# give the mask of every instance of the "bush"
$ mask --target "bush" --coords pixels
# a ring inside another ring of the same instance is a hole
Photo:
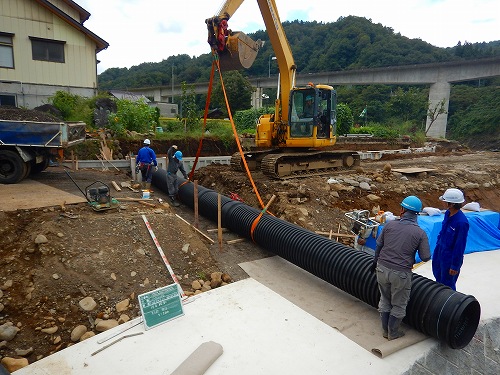
[[[251,109],[238,111],[234,114],[233,119],[238,133],[248,132],[249,129],[253,129],[253,132],[255,132],[256,125],[259,118],[261,116],[264,114],[274,113],[274,107],[264,107],[260,108],[253,108]]]
[[[156,116],[156,112],[155,108],[151,107],[144,101],[133,101],[125,99],[116,99],[117,108],[117,112],[109,114],[109,128],[122,135],[127,130],[142,133],[150,131],[154,131],[157,124],[155,121]]]

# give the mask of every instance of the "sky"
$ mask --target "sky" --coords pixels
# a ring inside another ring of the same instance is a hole
[[[192,57],[211,52],[207,40],[207,33],[205,19],[217,14],[224,2],[204,0],[75,0],[92,15],[83,25],[108,43],[110,47],[98,53],[98,74],[109,68],[128,68],[147,62],[160,62],[170,56],[186,54]],[[326,0],[275,0],[282,22],[296,20],[325,22],[335,22],[338,18],[352,15],[366,18],[390,28],[408,38],[417,38],[438,47],[453,47],[460,41],[473,43],[500,40],[500,4],[498,0],[381,0],[377,1],[357,0],[338,1]],[[256,0],[246,0],[229,21],[229,29],[251,33],[265,28]]]

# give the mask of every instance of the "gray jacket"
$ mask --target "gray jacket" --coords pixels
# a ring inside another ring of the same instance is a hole
[[[417,214],[411,211],[406,211],[402,216],[400,220],[391,221],[385,224],[381,234],[376,241],[375,261],[388,268],[400,271],[411,271],[412,267],[415,262],[415,255],[417,251],[422,261],[426,261],[430,260],[430,248],[428,238],[424,230],[419,227],[417,221]]]

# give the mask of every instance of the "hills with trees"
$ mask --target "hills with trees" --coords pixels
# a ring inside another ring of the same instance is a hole
[[[410,39],[394,32],[392,28],[374,23],[363,17],[350,16],[339,18],[336,22],[328,23],[295,21],[283,23],[298,69],[298,74],[326,71],[334,71],[413,64],[431,63],[492,57],[500,55],[500,41],[481,43],[458,42],[454,48],[439,48],[419,39]],[[354,121],[374,127],[394,127],[410,132],[425,132],[425,121],[428,115],[428,87],[412,86],[371,85],[337,87],[339,103],[345,104],[352,112]],[[500,78],[489,79],[453,85],[448,113],[449,137],[463,141],[483,135],[500,141]],[[188,85],[199,82],[209,82],[212,55],[208,53],[195,57],[184,55],[171,56],[158,63],[145,63],[129,68],[110,68],[98,76],[99,90],[122,89],[161,86],[184,83]],[[248,90],[252,90],[244,82],[245,77],[267,76],[270,70],[274,76],[277,72],[276,64],[270,64],[270,58],[274,53],[266,31],[261,30],[249,35],[254,40],[260,39],[265,42],[251,68],[237,73],[227,73],[229,82],[233,82],[239,88],[228,89],[228,94],[235,100],[248,97]],[[213,106],[225,107],[215,89],[212,101]],[[200,111],[204,108],[205,96],[198,96],[196,102]],[[364,108],[368,108],[363,117],[359,118]],[[235,109],[246,109],[244,104]],[[271,98],[276,93],[269,93]]]

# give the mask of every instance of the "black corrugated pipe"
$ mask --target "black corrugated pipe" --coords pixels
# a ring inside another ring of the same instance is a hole
[[[380,296],[376,276],[369,271],[373,256],[331,240],[298,226],[270,215],[263,215],[255,228],[253,235],[254,242],[265,249],[279,256],[377,309]],[[466,346],[475,334],[480,318],[480,304],[474,297],[454,291],[450,288],[417,274],[413,274],[413,284],[404,322],[423,333],[441,340],[454,349],[460,349]],[[261,211],[222,195],[222,225],[241,236],[251,239],[251,226]],[[199,213],[213,221],[217,220],[217,192],[198,186]],[[179,190],[179,200],[193,209],[194,184],[188,183],[181,186]],[[159,171],[154,173],[153,184],[166,192],[166,174]],[[181,183],[186,180],[180,178]]]

